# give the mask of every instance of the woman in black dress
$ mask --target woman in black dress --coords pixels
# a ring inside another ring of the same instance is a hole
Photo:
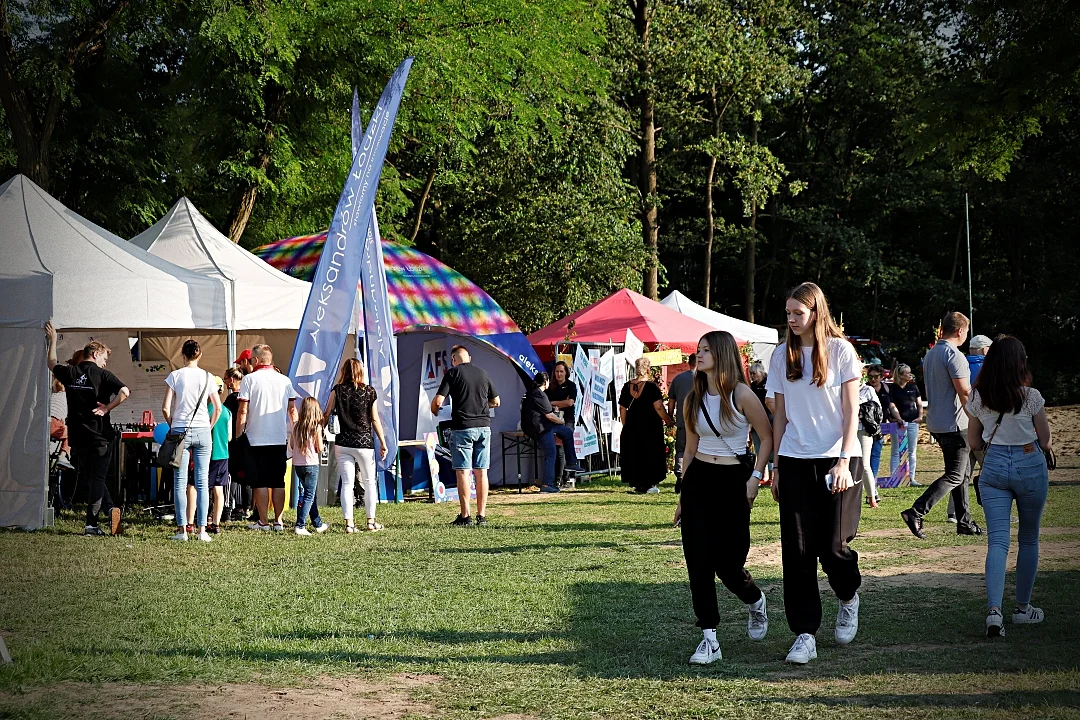
[[[664,426],[673,424],[664,405],[662,393],[657,385],[650,380],[651,361],[643,357],[635,362],[636,377],[625,384],[619,398],[620,419],[622,424],[620,463],[623,482],[630,484],[637,493],[659,493],[657,486],[667,475],[664,435]]]

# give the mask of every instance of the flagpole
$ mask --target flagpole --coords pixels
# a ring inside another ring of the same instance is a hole
[[[968,283],[969,305],[969,323],[970,329],[969,334],[974,336],[973,313],[972,278],[971,263],[971,248],[970,229],[969,204],[968,193],[965,192],[965,222],[967,241],[967,269]]]

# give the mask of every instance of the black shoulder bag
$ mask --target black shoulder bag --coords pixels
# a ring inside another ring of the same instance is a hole
[[[717,430],[710,416],[707,406],[707,401],[705,397],[701,398],[701,409],[710,428],[714,433],[741,464],[751,471],[755,469],[756,463],[756,456],[748,436],[747,440],[747,445],[743,454],[736,453]]]
[[[185,448],[186,430],[179,431],[170,429],[165,439],[160,445],[155,463],[160,467],[177,469],[181,468],[183,452]],[[199,408],[205,401],[210,379],[210,375],[208,371],[200,397],[189,423],[193,420]]]

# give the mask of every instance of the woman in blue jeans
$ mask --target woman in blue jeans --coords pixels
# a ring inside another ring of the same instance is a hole
[[[165,419],[172,431],[186,431],[180,467],[174,470],[173,498],[177,531],[172,540],[188,541],[188,530],[186,525],[189,460],[194,457],[196,504],[195,530],[199,541],[210,542],[212,537],[205,530],[209,501],[208,479],[212,445],[211,427],[217,422],[222,407],[212,375],[198,367],[202,349],[196,340],[187,340],[181,348],[185,366],[169,374],[166,379],[167,388],[162,408]],[[211,402],[212,414],[207,409],[207,398]]]
[[[323,434],[323,416],[317,400],[310,396],[302,401],[297,421],[289,435],[289,452],[293,462],[293,469],[299,482],[299,495],[295,530],[295,534],[302,536],[311,536],[306,527],[306,521],[310,518],[315,531],[320,534],[326,531],[330,526],[321,519],[316,497],[320,458],[325,442]]]
[[[989,611],[986,620],[986,637],[1004,636],[1002,608],[1007,558],[1009,549],[1011,508],[1015,500],[1019,519],[1018,541],[1019,547],[1016,571],[1016,605],[1012,615],[1013,624],[1040,623],[1044,618],[1044,611],[1030,604],[1038,563],[1040,522],[1048,491],[1048,468],[1044,453],[1052,450],[1052,439],[1041,393],[1030,386],[1031,377],[1023,344],[1015,337],[1005,337],[991,346],[967,406],[971,419],[968,431],[969,446],[976,451],[985,449],[978,489],[986,517],[988,544],[985,572]]]
[[[909,468],[911,484],[917,486],[916,477],[916,467],[919,427],[923,414],[920,393],[909,365],[899,364],[896,370],[894,382],[888,385],[890,399],[899,412],[900,418],[898,425],[900,432],[893,436],[890,463],[890,474],[895,473],[900,461],[900,433],[907,434]]]

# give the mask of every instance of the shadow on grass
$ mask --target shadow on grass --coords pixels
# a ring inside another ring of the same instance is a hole
[[[931,693],[927,694],[915,693],[909,695],[895,694],[864,694],[839,697],[752,697],[744,701],[752,703],[772,703],[816,705],[844,708],[947,707],[977,706],[981,709],[1027,707],[1080,707],[1080,691],[1071,690],[1021,691],[1004,690],[999,694],[994,693],[994,687],[988,683],[987,693]]]

